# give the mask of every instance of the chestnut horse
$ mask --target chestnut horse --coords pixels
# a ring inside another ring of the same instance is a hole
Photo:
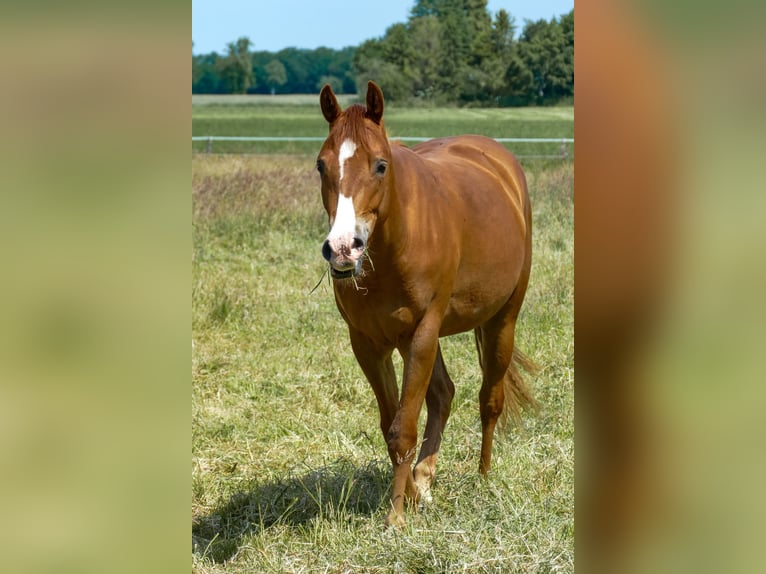
[[[329,217],[330,230],[321,252],[328,262],[337,306],[347,324],[353,351],[376,396],[380,413],[380,424],[393,466],[392,506],[385,523],[403,525],[404,500],[429,500],[441,440],[455,390],[440,353],[439,338],[474,329],[483,379],[479,396],[482,433],[480,472],[485,475],[490,467],[494,427],[504,409],[517,417],[521,408],[536,404],[513,362],[528,368],[530,364],[514,347],[515,326],[527,287],[531,264],[531,212],[525,177],[515,157],[495,140],[473,135],[435,139],[410,148],[389,142],[383,122],[384,99],[379,86],[369,81],[365,107],[357,104],[342,110],[329,84],[320,94],[321,110],[330,127],[317,161],[324,207]],[[413,473],[411,467],[416,451],[418,418],[424,399],[428,410],[423,442]],[[403,377],[400,397],[392,357],[395,348],[403,360]]]

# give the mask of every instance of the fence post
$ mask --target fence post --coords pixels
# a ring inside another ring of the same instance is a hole
[[[212,145],[212,138],[213,137],[209,136],[207,141],[206,148],[206,153],[209,154],[211,153]]]
[[[560,154],[563,159],[566,159],[568,156],[568,152],[566,144],[566,141],[562,140],[560,150]]]

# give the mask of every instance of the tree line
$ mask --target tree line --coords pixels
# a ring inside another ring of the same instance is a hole
[[[493,17],[487,8],[487,0],[416,0],[407,22],[395,24],[388,28],[383,37],[367,40],[359,46],[335,50],[323,47],[312,50],[287,48],[277,52],[253,51],[251,41],[245,37],[228,44],[226,56],[215,53],[193,56],[192,93],[315,93],[327,82],[338,93],[352,93],[365,90],[368,79],[373,79],[384,88],[387,99],[393,101],[423,101],[445,104],[476,105],[544,105],[571,101],[574,91],[574,11],[550,20],[526,21],[519,34],[515,18],[505,10],[499,10]]]

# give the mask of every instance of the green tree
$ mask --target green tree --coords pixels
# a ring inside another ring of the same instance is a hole
[[[356,47],[349,47],[339,50],[323,47],[312,50],[293,48],[287,48],[275,53],[263,51],[254,52],[253,57],[254,74],[259,80],[253,91],[260,93],[270,93],[272,85],[267,82],[268,72],[267,67],[273,59],[282,63],[285,69],[286,82],[276,89],[281,93],[315,93],[324,85],[321,78],[333,76],[340,80],[342,87],[336,90],[340,93],[354,93],[356,89],[353,63]]]
[[[467,80],[464,84],[461,96],[462,101],[475,101],[485,103],[497,103],[505,85],[505,74],[510,62],[514,47],[513,42],[513,36],[515,28],[512,17],[504,10],[500,10],[489,26],[484,21],[478,30],[471,47]]]
[[[411,86],[409,82],[403,75],[397,65],[385,60],[384,48],[382,40],[374,39],[366,41],[357,48],[354,60],[354,67],[357,71],[356,80],[356,93],[365,93],[367,80],[375,80],[385,91],[386,99],[390,101],[403,100],[411,95]]]
[[[520,58],[532,74],[533,95],[536,104],[541,104],[554,102],[562,98],[573,94],[574,61],[573,56],[573,43],[569,46],[564,27],[555,18],[550,21],[542,20],[527,22],[522,33],[519,49]],[[571,41],[573,42],[573,22],[572,20]]]
[[[228,55],[217,62],[217,70],[229,92],[234,93],[246,93],[248,89],[254,84],[254,80],[252,55],[250,51],[251,41],[246,37],[240,37],[236,42],[227,44]]]
[[[492,26],[491,41],[494,53],[502,60],[506,62],[510,59],[514,49],[514,38],[516,30],[515,18],[502,8],[497,13]]]
[[[198,60],[193,53],[194,46],[194,42],[192,40],[192,90],[194,85],[198,82],[201,76],[202,71],[201,70],[201,66]]]
[[[430,61],[436,63],[437,71],[433,72],[430,65],[421,58],[415,68],[416,91],[446,101],[472,100],[477,98],[479,93],[487,93],[489,80],[497,76],[497,66],[488,65],[485,71],[477,64],[491,53],[490,39],[492,26],[492,20],[487,7],[487,0],[417,0],[411,12],[408,28],[411,34],[418,34],[418,44],[425,44],[423,30],[428,27],[433,31],[438,28],[438,43],[431,41],[431,47],[437,49],[429,51]],[[421,68],[425,68],[429,71],[423,75]],[[438,27],[433,24],[438,21]]]
[[[560,17],[559,22],[564,38],[564,55],[565,65],[568,71],[569,79],[567,86],[563,91],[561,95],[568,96],[574,96],[574,10],[571,10],[570,12]]]
[[[411,66],[414,55],[411,36],[406,24],[398,23],[388,28],[381,42],[382,57],[388,62],[393,64],[405,72]]]
[[[458,101],[466,81],[469,81],[467,74],[469,54],[471,43],[470,31],[473,27],[463,12],[461,0],[443,0],[444,5],[439,16],[443,28],[441,44],[442,48],[440,62],[440,79],[439,92],[450,101]]]
[[[497,54],[499,63],[497,81],[495,92],[496,101],[497,105],[526,105],[532,100],[533,82],[532,74],[519,56],[519,42],[515,40],[516,28],[515,18],[506,11],[501,9],[496,15],[493,24],[491,44],[493,53]]]
[[[414,86],[417,74],[414,68],[415,53],[410,32],[407,25],[399,23],[390,27],[381,41],[381,50],[383,60],[394,68],[400,77],[396,79],[397,91],[401,90],[404,97],[410,97],[414,92]]]
[[[342,88],[335,93],[355,93],[355,76],[353,68],[353,60],[356,49],[355,47],[346,47],[341,50],[333,52],[333,57],[328,63],[326,70],[323,70],[324,75],[334,76],[342,80]]]
[[[443,0],[416,0],[415,4],[411,10],[410,20],[421,17],[428,16],[439,16],[440,13],[439,8],[443,2]]]
[[[518,50],[514,50],[511,55],[505,72],[503,86],[501,89],[499,102],[503,105],[528,105],[533,102],[535,97],[534,90],[534,80],[533,75],[522,58],[518,55]]]
[[[417,98],[433,99],[438,95],[441,76],[440,69],[443,35],[443,28],[438,18],[434,15],[426,15],[412,20],[408,27],[412,45],[412,77],[413,81],[411,94]]]
[[[227,91],[218,73],[218,62],[220,58],[214,51],[212,53],[193,56],[193,76],[192,93],[224,93]]]
[[[290,87],[288,90],[294,93],[309,93],[314,92],[318,76],[312,79],[313,60],[310,51],[291,47],[278,51],[276,56],[285,66]]]
[[[559,18],[559,23],[565,38],[565,45],[573,51],[574,43],[574,10],[572,10]]]
[[[278,59],[271,59],[265,67],[266,79],[266,83],[269,87],[272,95],[275,94],[277,88],[282,86],[287,83],[287,76],[285,67]]]
[[[574,92],[574,11],[548,21],[527,22],[517,39],[515,20],[506,10],[499,10],[493,17],[487,9],[488,0],[415,0],[407,22],[392,25],[381,38],[368,40],[357,47],[348,47],[339,51],[324,47],[313,50],[287,48],[276,53],[263,51],[250,52],[251,44],[246,37],[229,44],[225,57],[214,53],[192,56],[192,93],[259,92],[313,93],[329,82],[337,93],[351,93],[365,90],[368,79],[377,80],[384,88],[387,100],[426,100],[444,103],[495,105],[548,104],[571,98]]]

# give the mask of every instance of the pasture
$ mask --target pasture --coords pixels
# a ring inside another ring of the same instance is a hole
[[[535,138],[572,138],[574,133],[573,107],[491,109],[479,108],[406,108],[393,104],[386,107],[385,121],[390,138],[405,137],[437,137],[470,133],[478,133],[492,137]],[[192,136],[255,136],[326,137],[327,126],[319,111],[318,96],[193,96]],[[298,153],[315,155],[322,142],[254,142],[216,141],[211,151],[219,153]],[[560,152],[557,143],[515,143],[509,148],[518,155],[549,155]],[[191,150],[200,152],[206,149],[206,141],[194,141]],[[339,96],[340,104],[346,106],[354,100],[348,96]],[[573,146],[568,144],[568,154],[573,155]]]
[[[343,321],[336,309],[319,249],[328,230],[314,165],[318,141],[304,149],[280,148],[249,150],[250,155],[192,154],[193,227],[192,282],[192,570],[201,572],[572,572],[574,537],[573,368],[573,163],[559,160],[524,162],[533,204],[534,236],[532,277],[517,331],[518,344],[543,370],[529,382],[542,408],[538,415],[525,415],[521,426],[497,431],[491,475],[483,481],[477,473],[481,437],[477,397],[481,379],[472,333],[443,339],[444,358],[457,389],[444,438],[431,506],[409,511],[403,531],[383,529],[392,470],[379,429],[377,403],[354,358]],[[524,125],[529,137],[572,137],[571,108],[543,110],[398,110],[392,106],[386,120],[390,133],[441,135],[471,132],[497,136],[498,127],[507,124],[509,137],[520,136],[511,125]],[[326,126],[317,105],[222,105],[216,102],[193,106],[193,131],[235,136],[256,124],[265,135],[326,135]]]

